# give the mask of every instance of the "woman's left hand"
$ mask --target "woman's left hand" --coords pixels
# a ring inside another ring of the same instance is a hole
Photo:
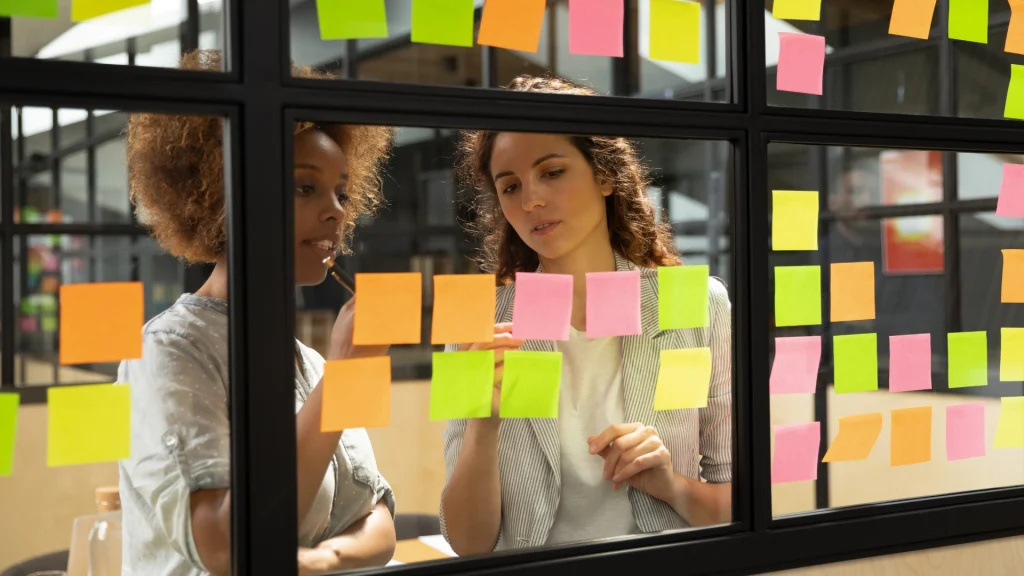
[[[603,479],[612,481],[616,490],[623,482],[657,499],[670,503],[676,485],[671,456],[654,428],[641,423],[612,425],[598,435],[588,438],[590,453],[601,456],[605,461],[603,475]]]

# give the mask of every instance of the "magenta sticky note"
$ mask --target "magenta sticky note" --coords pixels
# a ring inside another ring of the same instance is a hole
[[[573,277],[569,275],[518,272],[516,276],[515,297],[514,301],[512,337],[519,340],[550,340],[565,341],[569,339],[572,308]]]
[[[784,32],[779,32],[780,45],[779,60],[777,68],[777,90],[817,95],[823,95],[823,79],[825,55],[825,37],[816,35]]]
[[[815,422],[790,425],[779,425],[773,426],[775,442],[772,465],[772,484],[780,483],[804,481],[817,479],[817,472],[820,443],[820,422]]]
[[[901,392],[921,390],[930,390],[932,386],[932,373],[931,334],[915,334],[890,336],[889,369],[889,392]]]
[[[624,0],[569,0],[569,49],[571,54],[617,57],[622,57],[624,48],[623,36],[624,28]]]
[[[598,338],[635,335],[642,333],[640,298],[640,270],[593,273],[586,273],[587,292],[586,297],[586,334],[588,338]]]
[[[1002,217],[1013,217],[1024,218],[1024,164],[1003,164],[1003,178],[997,204],[996,215]]]
[[[770,378],[770,394],[813,394],[816,388],[821,352],[821,336],[807,336],[805,337],[775,337],[775,353]]]
[[[985,439],[985,407],[983,402],[946,406],[946,450],[947,460],[957,460],[985,456],[986,452]]]

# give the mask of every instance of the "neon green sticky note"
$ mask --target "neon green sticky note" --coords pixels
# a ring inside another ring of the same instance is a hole
[[[58,4],[57,0],[0,0],[0,17],[26,17],[52,19],[58,18]]]
[[[948,348],[947,352],[948,362],[949,388],[958,388],[978,386],[986,386],[988,382],[987,334],[983,331],[973,332],[949,333],[947,337]]]
[[[779,327],[821,325],[821,277],[820,266],[775,266],[775,325]]]
[[[1001,398],[1001,409],[994,442],[994,448],[1024,448],[1024,397],[1019,396]]]
[[[151,0],[72,0],[71,13],[71,18],[73,22],[80,22],[101,16],[110,13],[141,5],[149,4]]]
[[[951,39],[975,42],[984,44],[988,43],[988,0],[949,0],[948,23],[948,37]]]
[[[94,385],[52,387],[48,389],[48,466],[52,467],[117,461],[130,457],[130,423],[131,419],[130,386],[125,384],[100,384]]]
[[[708,265],[685,265],[683,266],[664,266],[658,268],[658,295],[659,329],[664,330],[708,327],[709,321],[708,304],[709,269]]]
[[[500,418],[558,418],[560,384],[562,371],[562,354],[558,352],[508,351],[504,355],[504,369],[501,387],[500,413]]]
[[[413,0],[411,42],[468,47],[473,47],[474,17],[474,0]]]
[[[1019,119],[1024,120],[1024,65],[1016,64],[1011,64],[1011,76],[1007,94],[1004,115],[1006,118]]]
[[[384,0],[317,0],[317,10],[321,39],[326,40],[356,39],[363,38],[387,38],[388,32],[386,9]]]
[[[810,20],[815,21],[820,20],[821,8],[821,0],[774,0],[772,15],[775,19],[798,20]]]
[[[818,250],[819,195],[818,191],[773,191],[772,230],[772,249],[776,251],[809,250]]]
[[[833,336],[834,375],[835,393],[847,393],[873,391],[878,390],[878,380],[877,337],[875,333]]]
[[[1014,328],[1002,327],[1001,332],[1000,375],[1000,382],[1012,381],[1017,382],[1024,381],[1024,328]]]
[[[494,380],[494,350],[480,350],[482,351],[433,352],[433,361],[430,398],[430,420],[444,420],[474,418],[487,418],[491,416]]]
[[[700,60],[700,4],[696,2],[673,0],[650,0],[649,59],[656,60],[698,64]]]
[[[660,362],[655,392],[654,407],[655,411],[700,408],[707,406],[712,366],[711,349],[706,347],[688,349],[662,350],[660,354]]]
[[[20,399],[18,394],[10,393],[0,393],[0,476],[9,476],[12,472],[18,412]]]

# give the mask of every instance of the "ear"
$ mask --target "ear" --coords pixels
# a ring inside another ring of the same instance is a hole
[[[606,179],[598,179],[598,184],[600,188],[601,195],[605,197],[609,197],[614,191],[614,186],[611,182]]]

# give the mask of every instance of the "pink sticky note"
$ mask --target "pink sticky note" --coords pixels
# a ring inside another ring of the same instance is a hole
[[[617,57],[623,57],[624,5],[623,0],[569,0],[569,49],[571,54]]]
[[[931,334],[925,334],[890,336],[889,369],[889,392],[901,392],[921,390],[930,390],[932,386],[932,377]]]
[[[820,442],[820,422],[815,422],[790,425],[779,425],[773,426],[775,441],[772,469],[772,483],[796,482],[817,479],[817,470]]]
[[[816,35],[795,33],[779,32],[780,44],[779,60],[777,70],[777,90],[818,95],[823,95],[823,78],[825,55],[825,37]]]
[[[593,273],[586,273],[587,292],[586,307],[586,334],[588,338],[598,338],[634,335],[642,333],[640,305],[640,270]]]
[[[1024,218],[1024,164],[1003,164],[1003,178],[997,204],[996,215],[1002,217],[1013,217]]]
[[[985,441],[985,405],[981,402],[947,406],[946,411],[946,450],[947,460],[955,460],[985,456],[986,452]]]
[[[805,337],[776,337],[775,342],[775,354],[770,377],[770,394],[811,394],[815,392],[817,381],[821,352],[821,336],[807,336]]]
[[[572,307],[573,276],[567,275],[517,272],[516,279],[512,337],[518,340],[554,340],[565,341],[569,340]]]

